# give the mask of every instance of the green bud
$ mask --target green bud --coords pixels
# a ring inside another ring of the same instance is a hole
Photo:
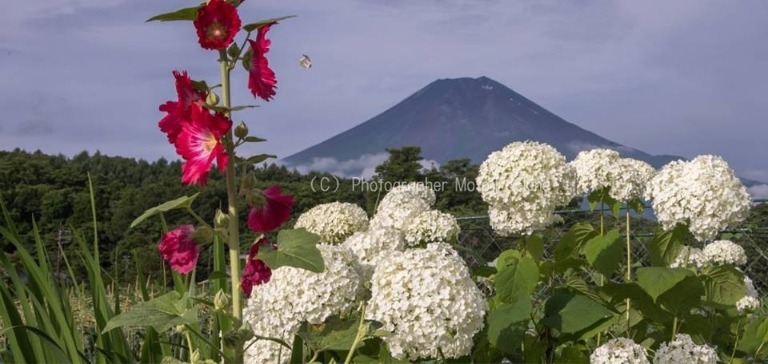
[[[226,294],[223,290],[219,290],[215,296],[214,301],[214,308],[218,311],[222,311],[229,307],[231,303],[231,299],[228,294]]]
[[[193,239],[197,242],[201,244],[206,244],[212,242],[214,233],[212,229],[206,226],[203,226],[196,229],[191,235]]]
[[[240,121],[240,122],[234,130],[234,135],[240,139],[245,138],[248,134],[248,130],[249,132],[247,125],[242,121]]]
[[[201,359],[201,355],[199,351],[199,350],[196,349],[192,354],[190,358],[190,364],[202,364],[203,362]]]
[[[179,334],[183,334],[186,333],[187,329],[185,325],[181,324],[182,325],[176,325],[174,329],[175,332]]]
[[[218,96],[215,92],[211,91],[209,91],[206,100],[206,104],[210,106],[214,106],[218,105],[219,101],[219,97]]]
[[[219,209],[217,209],[215,214],[214,221],[216,227],[227,227],[229,223],[229,214],[225,213]]]

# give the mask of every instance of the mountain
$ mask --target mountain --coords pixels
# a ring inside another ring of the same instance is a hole
[[[500,149],[512,142],[530,140],[551,144],[571,161],[580,151],[597,148],[609,148],[619,151],[622,156],[643,160],[658,168],[672,160],[684,158],[670,155],[653,155],[617,143],[570,123],[502,84],[487,77],[472,78],[442,79],[433,82],[386,111],[363,123],[311,147],[285,158],[283,162],[289,166],[308,166],[333,172],[330,161],[349,167],[347,173],[358,174],[365,166],[353,161],[361,161],[361,156],[385,153],[385,149],[417,145],[421,147],[423,158],[441,163],[457,158],[470,158],[473,163],[480,163],[492,152]]]

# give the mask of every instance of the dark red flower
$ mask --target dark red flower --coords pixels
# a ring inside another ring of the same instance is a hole
[[[224,0],[211,0],[199,9],[194,23],[201,47],[206,49],[217,50],[224,49],[230,45],[241,26],[241,21],[235,6]]]
[[[266,238],[262,238],[252,244],[242,275],[241,286],[246,297],[250,298],[254,286],[266,283],[270,280],[272,272],[270,268],[262,261],[256,258],[259,250],[259,245],[269,243]]]
[[[176,88],[178,97],[178,101],[169,101],[159,107],[160,111],[168,113],[159,123],[160,128],[167,136],[170,143],[175,143],[177,137],[181,130],[183,121],[189,120],[190,109],[190,105],[206,98],[207,92],[201,90],[197,90],[192,87],[192,82],[186,71],[172,71],[176,81]]]
[[[281,195],[281,190],[279,186],[275,185],[267,188],[262,191],[264,199],[264,204],[259,208],[252,208],[249,213],[248,218],[248,225],[254,232],[261,233],[266,233],[274,230],[290,219],[290,214],[294,201],[292,195]]]
[[[232,121],[220,113],[212,114],[200,105],[195,104],[190,107],[190,121],[182,123],[182,130],[179,134],[176,144],[176,151],[186,161],[182,166],[182,182],[188,184],[198,184],[202,186],[206,185],[208,173],[215,159],[220,171],[224,171],[228,162],[228,155],[221,141],[221,137],[228,132],[232,125]]]
[[[181,274],[186,274],[190,272],[195,268],[200,252],[200,248],[192,238],[191,235],[194,230],[193,225],[183,225],[171,231],[170,231],[163,236],[159,245],[159,250],[163,257],[170,265],[173,270]]]
[[[269,101],[275,94],[276,83],[277,83],[274,71],[269,68],[268,61],[265,55],[269,50],[271,44],[270,40],[266,39],[266,34],[274,23],[272,23],[260,27],[255,41],[248,39],[253,53],[251,66],[249,72],[249,81],[248,86],[254,96]]]

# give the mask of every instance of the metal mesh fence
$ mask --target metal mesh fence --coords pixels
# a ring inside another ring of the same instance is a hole
[[[516,242],[522,237],[502,237],[495,234],[490,226],[488,216],[457,217],[461,230],[457,243],[463,248],[461,254],[472,268],[483,265],[493,260],[504,250],[516,247]],[[740,244],[746,250],[747,262],[741,269],[752,279],[757,290],[763,294],[768,293],[768,226],[754,226],[752,222],[721,232],[720,237]],[[598,226],[601,212],[584,210],[562,210],[556,212],[564,218],[564,223],[552,227],[544,232],[545,250],[544,259],[549,259],[555,245],[577,221],[588,221]],[[658,227],[657,223],[650,219],[631,219],[630,232],[633,260],[633,264],[650,265],[649,252],[647,247]],[[604,214],[605,230],[616,228],[622,232],[622,239],[626,236],[626,224],[624,216],[618,219],[609,214]],[[755,206],[768,202],[764,200],[755,200]],[[621,281],[622,277],[617,271],[616,281]]]

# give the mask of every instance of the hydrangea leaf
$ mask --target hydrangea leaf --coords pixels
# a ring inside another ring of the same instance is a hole
[[[545,307],[545,315],[540,322],[557,330],[563,334],[574,334],[583,331],[600,324],[614,316],[614,313],[601,304],[587,297],[567,291],[559,291],[550,297],[547,301]]]
[[[262,260],[273,270],[285,266],[289,266],[308,270],[312,272],[319,273],[324,271],[325,267],[322,255],[316,245],[319,239],[318,235],[310,233],[304,229],[296,229],[292,230],[282,230],[278,233],[277,240],[278,249],[274,250],[267,246],[262,247],[257,257]]]
[[[528,323],[532,309],[530,296],[523,292],[519,292],[514,303],[502,303],[496,307],[488,316],[488,340],[493,346],[506,353],[511,354],[518,350],[520,341],[524,338],[525,332],[528,328]]]
[[[601,236],[592,237],[583,247],[583,251],[589,265],[602,274],[608,276],[617,269],[622,259],[623,251],[623,247],[620,240],[620,235],[618,231],[614,229]]]
[[[136,226],[148,218],[162,212],[166,212],[175,209],[183,209],[188,208],[197,197],[201,193],[197,193],[191,196],[184,196],[161,204],[151,208],[147,210],[141,215],[137,218],[131,223],[130,228],[132,228]]]
[[[676,316],[695,306],[699,303],[704,292],[704,288],[701,281],[694,273],[687,269],[683,268],[646,267],[637,269],[638,284],[655,302],[660,304],[666,310]]]
[[[589,240],[598,235],[597,232],[591,224],[578,222],[574,225],[569,232],[564,235],[555,247],[554,252],[556,262],[561,263],[570,258],[575,258],[581,249],[581,246]]]
[[[707,294],[705,295],[711,304],[723,307],[732,307],[739,300],[746,295],[746,291],[744,281],[744,275],[732,265],[720,265],[718,266],[708,267],[704,270],[703,275]]]
[[[497,290],[498,297],[504,302],[511,303],[515,296],[521,291],[531,295],[538,283],[539,277],[539,269],[535,262],[528,254],[517,260],[513,260],[495,276],[495,286]]]
[[[765,347],[768,342],[768,318],[761,320],[756,320],[746,325],[742,336],[737,347],[738,350],[750,355],[757,354],[757,351]]]
[[[683,242],[687,234],[687,228],[683,225],[678,225],[672,230],[655,235],[648,247],[651,263],[657,266],[669,266],[676,259],[683,247]]]

